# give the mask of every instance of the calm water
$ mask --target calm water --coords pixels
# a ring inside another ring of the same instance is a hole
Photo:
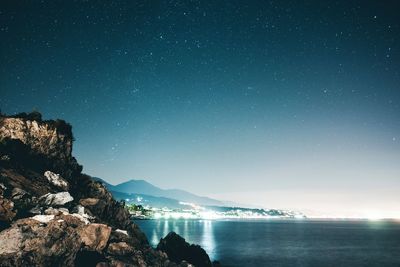
[[[223,266],[264,266],[268,267],[277,266],[283,267],[290,266],[299,266],[334,267],[343,266],[356,267],[361,266],[400,267],[400,223],[384,221],[322,221],[300,220],[232,220],[228,221],[222,220],[146,220],[136,222],[146,234],[152,245],[158,244],[160,238],[164,236],[170,231],[174,231],[181,235],[189,242],[201,245],[208,253],[212,260],[219,260]]]

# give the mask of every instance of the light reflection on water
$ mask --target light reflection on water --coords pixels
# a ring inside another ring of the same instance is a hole
[[[152,246],[156,247],[159,242],[161,238],[165,237],[169,232],[173,231],[182,236],[188,242],[200,245],[203,249],[204,248],[209,255],[211,259],[217,259],[216,250],[215,239],[213,229],[213,220],[158,220],[155,225],[149,237],[149,241]]]
[[[210,258],[215,259],[216,255],[215,254],[215,239],[213,229],[213,221],[209,220],[205,220],[204,222],[203,220],[203,230],[202,241],[200,245],[209,253]]]
[[[175,220],[149,220],[136,222],[149,238],[151,245],[156,246],[161,238],[166,236],[170,231],[174,231],[190,243],[202,246],[210,256],[211,260],[219,260],[223,266],[254,266],[289,267],[298,266],[317,267],[326,266],[379,267],[400,267],[400,223],[387,221],[374,222],[364,221],[352,221],[330,220],[326,221],[300,220],[188,220]]]

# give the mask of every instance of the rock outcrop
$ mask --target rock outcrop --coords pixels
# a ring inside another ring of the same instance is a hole
[[[90,176],[81,173],[82,168],[72,155],[73,136],[70,125],[63,121],[43,121],[39,113],[23,114],[13,116],[0,115],[0,266],[149,266],[189,266],[197,263],[184,255],[170,260],[165,252],[151,248],[145,236],[131,219],[123,203],[115,201],[103,185],[92,180]]]
[[[47,157],[56,161],[62,161],[66,162],[72,160],[72,144],[73,140],[72,133],[72,128],[69,124],[62,120],[46,121],[42,121],[40,113],[35,112],[30,114],[20,114],[13,117],[3,117],[0,122],[0,139],[8,138],[12,139],[16,139],[27,145],[36,153],[45,155]]]
[[[197,245],[191,245],[185,241],[185,239],[178,235],[174,232],[170,232],[165,238],[161,239],[159,244],[156,248],[166,253],[171,260],[175,262],[181,262],[182,260],[186,260],[198,267],[211,267],[212,265],[209,257],[203,248]]]

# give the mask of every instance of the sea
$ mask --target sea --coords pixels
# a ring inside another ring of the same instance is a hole
[[[152,246],[156,246],[161,238],[166,236],[168,232],[173,231],[184,237],[187,242],[201,245],[209,255],[212,261],[217,260],[223,266],[250,266],[283,267],[303,266],[320,267],[400,267],[400,222],[392,221],[344,220],[317,220],[303,219],[283,220],[279,219],[263,220],[162,220],[141,220],[135,221],[146,234]]]

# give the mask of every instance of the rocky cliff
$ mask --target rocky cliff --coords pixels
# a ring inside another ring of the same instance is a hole
[[[150,247],[145,236],[132,221],[123,203],[115,201],[104,186],[92,180],[90,176],[81,173],[82,168],[72,155],[73,137],[70,125],[61,120],[44,121],[39,113],[23,114],[13,116],[0,115],[0,266],[172,266],[190,266],[189,262],[194,256],[168,258],[168,248],[156,250]],[[200,261],[196,266],[211,266],[208,256],[202,250],[200,257],[204,259],[204,263]]]

